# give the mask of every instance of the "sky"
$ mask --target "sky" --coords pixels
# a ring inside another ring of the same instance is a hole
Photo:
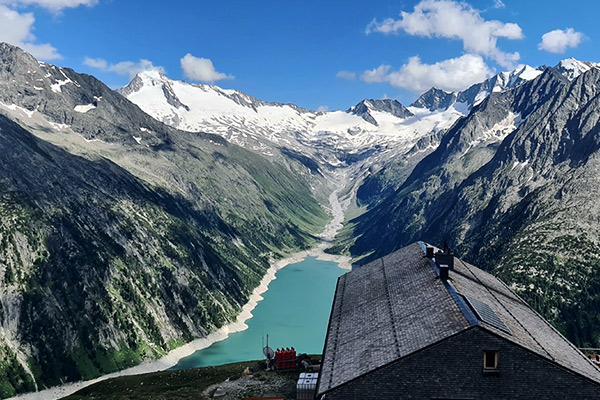
[[[149,0],[0,0],[0,40],[19,46],[44,61],[95,76],[112,88],[124,86],[142,69],[158,69],[171,79],[211,84],[244,92],[262,100],[296,104],[307,109],[344,110],[366,98],[394,98],[407,105],[432,86],[451,91],[464,89],[498,72],[511,70],[523,65],[556,65],[560,60],[571,57],[584,61],[600,61],[598,19],[600,2],[579,0],[565,1],[543,0],[472,0],[468,1],[436,0],[405,1],[401,0],[223,0],[219,1],[189,0],[160,1]]]

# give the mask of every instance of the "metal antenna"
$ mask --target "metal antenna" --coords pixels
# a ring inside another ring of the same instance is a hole
[[[268,342],[269,335],[267,333],[267,343],[265,347],[263,347],[263,353],[269,362],[275,356],[275,352],[269,347]]]

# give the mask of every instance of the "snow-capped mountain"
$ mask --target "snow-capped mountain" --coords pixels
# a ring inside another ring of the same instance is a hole
[[[545,67],[523,66],[510,72],[502,72],[461,92],[450,93],[434,88],[425,93],[408,108],[395,100],[366,99],[344,111],[321,112],[304,109],[292,104],[266,102],[241,92],[212,85],[192,84],[182,81],[175,81],[156,71],[142,71],[120,92],[154,118],[184,131],[214,133],[246,148],[285,162],[291,159],[298,161],[312,172],[321,172],[333,168],[355,165],[358,169],[354,173],[368,176],[401,156],[402,162],[390,170],[395,176],[404,177],[415,164],[437,147],[444,132],[460,118],[469,114],[472,108],[482,102],[492,93],[504,92],[531,81],[541,75]],[[477,141],[483,141],[489,144],[499,142],[514,130],[525,116],[517,113],[500,118],[489,127],[490,134],[483,138],[481,131]],[[564,59],[557,67],[557,71],[568,78],[594,65]],[[381,188],[379,183],[374,186]]]
[[[300,163],[314,173],[351,165],[356,167],[351,174],[358,181],[375,177],[368,185],[375,190],[362,191],[369,197],[371,193],[393,191],[402,180],[406,178],[416,163],[437,148],[444,133],[460,118],[468,115],[472,109],[488,99],[491,93],[501,93],[515,89],[538,78],[548,67],[543,66],[535,68],[526,65],[509,72],[502,72],[461,92],[449,93],[433,87],[407,108],[395,100],[388,99],[382,100],[366,99],[344,111],[320,112],[303,109],[295,105],[266,102],[235,90],[228,90],[213,86],[174,81],[159,73],[150,71],[142,72],[120,92],[156,119],[185,131],[215,133],[234,143],[285,162],[291,159]],[[491,123],[483,122],[485,129],[477,132],[467,146],[493,145],[499,143],[519,126],[535,108],[526,104],[538,104],[520,98],[508,115],[496,115]],[[560,62],[552,71],[567,82],[597,64],[568,59]],[[383,169],[387,172],[384,179],[374,173]]]
[[[573,58],[569,58],[560,61],[554,68],[569,80],[572,80],[576,78],[581,74],[586,72],[592,68],[599,68],[600,64],[593,62],[586,62],[577,60]]]
[[[349,154],[356,154],[375,147],[408,150],[421,137],[451,126],[462,114],[453,109],[431,112],[422,112],[415,116],[396,100],[364,100],[346,112],[342,111],[324,112],[306,110],[291,104],[272,103],[259,100],[242,92],[224,89],[214,86],[174,81],[155,71],[145,71],[137,75],[130,84],[120,90],[122,94],[156,119],[179,129],[194,132],[199,131],[221,135],[232,142],[267,155],[273,155],[277,149],[290,149],[315,158],[318,163],[334,166],[345,163]]]
[[[412,103],[409,109],[418,108],[423,108],[432,111],[443,109],[453,106],[457,109],[463,111],[465,116],[471,108],[485,99],[490,93],[505,91],[518,86],[525,82],[532,80],[539,76],[543,71],[544,67],[534,68],[526,65],[509,72],[502,72],[480,83],[476,84],[461,92],[447,92],[437,88],[433,88],[421,95],[416,101]]]
[[[477,105],[487,97],[490,93],[497,92],[502,92],[519,86],[538,77],[544,70],[547,66],[542,66],[535,68],[528,65],[524,65],[512,71],[499,73],[481,83],[476,84],[463,91],[457,92],[449,92],[436,88],[432,88],[428,91],[422,94],[416,101],[412,103],[408,109],[413,112],[415,108],[427,109],[431,111],[440,110],[444,110],[451,106],[458,110],[462,110],[465,116],[472,107]],[[554,68],[562,75],[569,80],[573,80],[581,74],[592,68],[600,66],[598,63],[580,61],[573,58],[569,58],[560,61]]]

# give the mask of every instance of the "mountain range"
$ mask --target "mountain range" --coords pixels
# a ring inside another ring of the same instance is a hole
[[[87,379],[164,355],[167,351],[232,321],[274,260],[289,252],[314,246],[317,234],[326,222],[326,213],[312,195],[309,183],[298,174],[214,135],[185,133],[164,125],[141,111],[137,106],[92,77],[42,63],[17,48],[4,44],[0,45],[0,194],[0,236],[2,243],[0,314],[0,394],[4,397],[20,392],[81,379]]]
[[[16,47],[0,43],[0,238],[2,245],[0,268],[0,395],[4,397],[70,381],[91,378],[164,355],[167,351],[232,321],[275,258],[315,245],[327,218],[327,199],[335,189],[351,202],[347,224],[330,251],[351,254],[359,265],[423,238],[434,243],[448,241],[458,254],[500,276],[578,345],[600,347],[600,295],[596,288],[600,282],[597,192],[600,73],[597,64],[567,58],[554,67],[524,67],[496,75],[461,92],[451,93],[432,88],[407,107],[393,99],[365,99],[345,111],[315,112],[290,104],[266,102],[235,90],[171,80],[157,71],[143,71],[117,92],[90,76],[39,61]]]
[[[439,242],[447,241],[458,253],[500,276],[578,345],[584,347],[597,347],[600,343],[600,325],[595,317],[599,311],[598,294],[600,251],[598,229],[599,210],[597,205],[600,146],[600,114],[599,110],[600,70],[592,67],[580,74],[566,74],[559,68],[546,68],[538,77],[509,90],[492,93],[444,133],[438,147],[415,166],[408,177],[395,182],[394,190],[376,202],[366,196],[364,200],[372,205],[367,212],[351,222],[352,232],[344,244],[352,254],[366,262],[422,237]]]
[[[356,194],[356,204],[367,212],[349,222],[333,251],[348,251],[360,265],[424,237],[441,242],[448,240],[463,257],[493,271],[507,281],[578,345],[600,346],[600,325],[593,319],[598,296],[588,294],[589,282],[597,282],[595,267],[600,251],[585,252],[586,259],[576,249],[596,249],[599,241],[586,210],[594,210],[595,185],[589,182],[599,173],[588,159],[599,149],[594,135],[597,125],[592,112],[598,84],[594,78],[599,64],[571,59],[561,60],[555,67],[520,67],[513,71],[500,73],[461,92],[448,93],[432,87],[407,108],[394,100],[364,100],[344,112],[319,113],[303,110],[303,122],[277,130],[282,138],[303,135],[303,140],[294,150],[310,157],[324,169],[335,167],[349,169],[348,191]],[[158,104],[158,98],[141,100],[130,91],[126,96],[156,118],[161,118],[149,104]],[[205,119],[194,128],[218,133],[219,129]],[[209,91],[211,87],[178,83],[191,88]],[[569,193],[577,192],[576,199],[564,195],[565,190]],[[579,126],[586,109],[586,125]],[[246,126],[246,131],[258,131],[251,126]],[[218,112],[210,114],[217,120]],[[357,122],[352,116],[362,117]]]

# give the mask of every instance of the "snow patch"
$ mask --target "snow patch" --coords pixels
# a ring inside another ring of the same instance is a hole
[[[12,111],[18,111],[24,114],[30,119],[33,115],[35,111],[28,110],[24,108],[14,104],[9,105],[2,102],[0,102],[0,105]]]
[[[524,167],[529,163],[529,160],[526,160],[522,162],[518,161],[514,161],[510,171],[512,171],[516,168],[522,169]]]
[[[517,114],[509,112],[507,116],[502,120],[493,125],[491,128],[486,131],[481,133],[477,138],[469,143],[469,149],[477,146],[482,143],[501,142],[522,123],[522,119],[520,113]]]
[[[527,65],[526,65],[519,75],[520,78],[528,81],[536,78],[544,72],[541,71],[533,68]]]
[[[452,108],[459,113],[463,115],[463,116],[468,114],[470,110],[469,104],[461,102],[456,102],[449,108]]]
[[[56,93],[60,93],[62,90],[61,91],[61,86],[63,86],[69,83],[71,83],[78,87],[81,87],[78,83],[73,81],[68,77],[65,74],[62,70],[59,70],[65,79],[63,80],[58,80],[53,84],[51,84],[51,90]],[[47,77],[51,76],[52,75],[47,75]]]
[[[61,86],[65,85],[71,81],[67,79],[68,80],[57,80],[56,83],[52,84],[51,85],[51,90],[56,93],[62,93]]]
[[[70,126],[66,124],[61,124],[48,121],[48,122],[53,128],[57,130],[61,130],[65,129],[70,128]]]
[[[88,139],[83,136],[84,135],[79,134],[85,141],[85,142],[89,143],[96,142],[102,143],[106,143],[106,142],[100,139],[96,138],[92,139]]]
[[[92,104],[89,104],[85,105],[78,105],[74,107],[74,111],[81,113],[85,113],[91,110],[96,108],[96,106]]]
[[[473,106],[475,106],[481,103],[484,99],[488,97],[489,93],[490,92],[485,91],[481,91],[483,92],[478,93],[474,100]],[[496,88],[495,86],[494,91]]]
[[[142,137],[141,139],[141,137],[133,136],[132,134],[133,139],[139,144],[141,144]]]

